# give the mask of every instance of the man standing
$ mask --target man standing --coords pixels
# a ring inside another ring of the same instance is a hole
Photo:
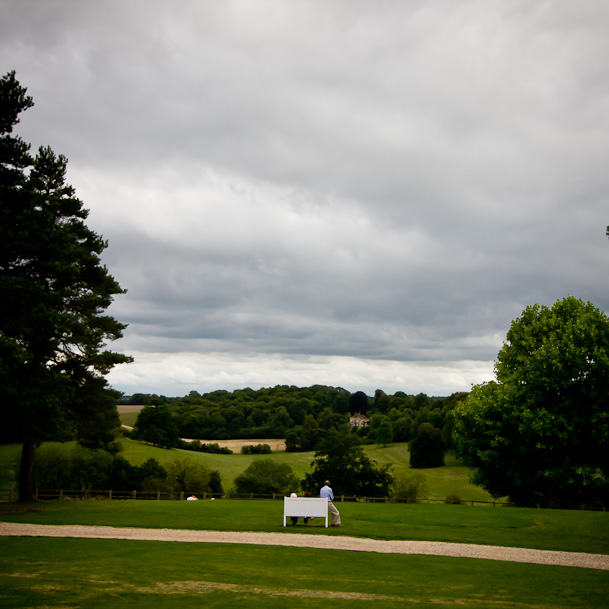
[[[333,492],[329,485],[330,484],[329,480],[325,480],[325,485],[321,488],[320,493],[320,497],[328,499],[328,508],[331,514],[331,526],[342,526],[339,512],[332,502],[334,498]]]

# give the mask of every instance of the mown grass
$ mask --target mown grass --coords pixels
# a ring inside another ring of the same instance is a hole
[[[605,571],[480,560],[275,547],[237,545],[78,539],[2,538],[0,542],[0,606],[15,609],[38,607],[68,608],[163,609],[196,606],[254,609],[333,607],[371,607],[386,609],[414,606],[423,609],[441,606],[508,609],[606,608],[609,595],[609,581]]]
[[[0,520],[41,524],[69,524],[227,531],[294,532],[311,535],[342,535],[383,539],[441,541],[609,554],[609,515],[605,512],[592,512],[499,507],[491,508],[445,505],[405,504],[337,503],[344,527],[325,529],[322,519],[316,519],[307,526],[302,525],[283,527],[283,501],[224,500],[189,502],[184,501],[92,500],[87,501],[53,501],[30,504],[0,504]]]
[[[442,606],[507,609],[606,608],[609,595],[607,571],[470,559],[224,544],[33,538],[0,538],[0,607],[19,609],[36,607],[137,609],[152,606],[161,609],[204,605],[208,607],[257,609],[276,608],[305,609],[322,606],[395,608],[412,606],[423,608]],[[212,501],[88,501],[39,502],[34,504],[0,504],[0,521],[46,524],[71,524],[214,530],[277,532],[474,543],[609,554],[609,517],[606,512],[593,512],[438,505],[339,503],[344,527],[326,529],[314,520],[312,526],[282,527],[283,501],[216,500]]]

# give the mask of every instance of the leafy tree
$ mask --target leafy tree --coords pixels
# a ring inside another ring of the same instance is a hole
[[[100,255],[108,244],[85,225],[88,212],[65,180],[67,159],[48,148],[40,148],[35,159],[30,156],[28,144],[12,134],[20,113],[34,105],[11,71],[0,80],[0,257],[0,401],[5,409],[4,423],[12,441],[23,443],[19,487],[20,501],[33,499],[32,481],[35,444],[46,439],[63,439],[84,430],[84,405],[93,405],[84,395],[94,399],[95,407],[107,413],[98,419],[98,424],[115,430],[117,419],[110,414],[107,383],[103,377],[115,364],[130,361],[128,357],[105,350],[106,343],[120,337],[125,326],[111,317],[102,315],[116,295],[124,292],[101,262]]]
[[[180,442],[179,433],[178,429],[168,408],[165,404],[157,406],[146,406],[139,412],[133,432],[133,438],[141,440],[151,443],[154,445],[169,448],[178,446]]]
[[[316,495],[326,479],[331,480],[335,495],[366,496],[372,497],[387,496],[393,478],[389,471],[390,466],[375,467],[375,463],[364,452],[359,439],[356,435],[330,431],[324,438],[319,441],[312,465],[314,470],[310,473],[306,473],[302,485],[303,489]]]
[[[446,447],[442,439],[442,431],[434,426],[430,423],[426,422],[419,425],[416,436],[409,442],[410,460],[410,465],[414,468],[437,467],[444,466],[444,456],[446,451]]]
[[[393,429],[391,421],[386,417],[381,421],[376,434],[376,443],[385,446],[393,442]]]
[[[357,391],[350,396],[349,403],[349,408],[350,414],[360,413],[365,415],[369,409],[369,404],[367,395],[361,391]]]
[[[392,425],[393,433],[393,437],[395,442],[409,442],[412,438],[412,433],[413,423],[409,416],[404,416],[397,419]]]
[[[258,459],[253,461],[247,469],[235,479],[235,486],[238,493],[245,494],[249,493],[262,494],[270,494],[274,493],[286,495],[298,489],[299,483],[291,467],[285,463],[278,463],[270,459]]]
[[[381,413],[385,413],[389,410],[390,406],[390,402],[388,397],[382,389],[378,389],[375,391],[374,402],[374,408],[377,412]]]
[[[609,495],[609,318],[591,304],[570,296],[549,307],[536,305],[527,307],[519,319],[513,321],[495,365],[496,381],[475,387],[467,399],[455,408],[455,439],[458,452],[468,464],[477,470],[472,480],[495,497],[510,496],[516,503],[524,505],[557,503],[563,506],[572,503],[607,501]]]
[[[181,493],[188,494],[208,492],[212,492],[211,483],[211,471],[206,465],[187,458],[181,458],[173,461],[167,467],[167,480],[170,485],[170,490],[177,494]]]
[[[140,467],[140,475],[142,480],[145,480],[147,478],[167,478],[167,473],[166,469],[162,466],[158,460],[153,458],[148,458]]]
[[[115,456],[105,450],[92,450],[76,445],[69,446],[65,444],[45,443],[36,449],[35,467],[33,471],[33,478],[37,488],[48,489],[67,489],[71,490],[100,489],[106,488],[113,467],[117,460]]]

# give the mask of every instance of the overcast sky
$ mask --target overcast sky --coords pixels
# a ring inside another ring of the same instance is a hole
[[[68,179],[90,212],[88,225],[110,241],[103,260],[128,294],[116,298],[110,314],[130,326],[112,349],[133,355],[136,362],[115,368],[108,377],[113,387],[128,394],[141,392],[180,396],[194,390],[322,384],[356,390],[448,395],[493,378],[493,364],[513,319],[529,304],[547,304],[571,294],[609,312],[609,244],[604,231],[609,222],[609,3],[605,0],[374,0],[143,0],[0,0],[0,60],[2,75],[13,69],[37,105],[23,115],[17,132],[34,146],[48,145],[69,158]]]

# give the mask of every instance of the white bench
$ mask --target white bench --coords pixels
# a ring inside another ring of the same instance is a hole
[[[327,498],[305,498],[299,497],[295,498],[289,497],[284,497],[284,508],[283,525],[285,528],[287,517],[320,517],[325,518],[325,527],[328,528],[328,502]]]

